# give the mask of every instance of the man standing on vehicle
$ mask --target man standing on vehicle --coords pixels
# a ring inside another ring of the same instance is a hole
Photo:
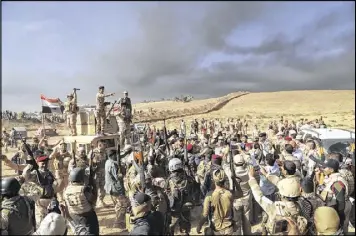
[[[104,94],[104,86],[100,86],[99,89],[98,93],[96,95],[96,113],[95,115],[97,123],[96,132],[98,134],[103,134],[104,130],[104,126],[106,121],[105,100],[106,97],[113,96],[114,94],[115,93],[108,94]]]
[[[67,99],[69,99],[64,103],[66,118],[68,127],[70,128],[72,137],[77,135],[76,125],[77,119],[77,113],[79,109],[77,105],[77,96],[76,91],[78,90],[74,88],[72,94],[67,95]]]

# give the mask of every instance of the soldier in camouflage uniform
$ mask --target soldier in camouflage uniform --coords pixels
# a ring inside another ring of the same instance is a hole
[[[36,225],[35,214],[35,202],[30,198],[26,196],[20,196],[19,193],[21,185],[17,179],[11,177],[9,178],[3,178],[1,181],[1,222],[0,231],[1,235],[31,235],[35,230]]]
[[[68,128],[70,128],[72,137],[77,135],[77,130],[76,126],[77,120],[77,113],[79,109],[77,105],[77,96],[76,89],[74,89],[72,94],[67,95],[67,99],[68,99],[64,104],[65,111],[64,109],[64,111],[66,116],[67,124]]]
[[[67,150],[67,144],[62,141],[59,148],[57,147],[55,148],[53,153],[48,158],[52,161],[54,173],[57,183],[58,199],[59,201],[63,201],[63,191],[68,184],[68,166],[71,159],[71,155]]]
[[[248,184],[248,168],[245,155],[241,153],[234,156],[233,159],[235,175],[240,181],[240,187],[242,191],[242,197],[234,200],[233,204],[234,212],[234,220],[237,224],[238,232],[243,232],[243,235],[251,235],[251,211],[250,207],[252,206],[252,198],[250,186]],[[252,168],[254,167],[249,167]]]
[[[133,194],[129,194],[132,196],[130,200],[132,202],[135,195],[136,194],[143,191],[151,197],[151,202],[152,206],[151,211],[157,211],[161,213],[162,213],[164,219],[165,225],[164,229],[165,231],[163,235],[168,234],[169,230],[169,226],[171,219],[168,196],[165,193],[163,188],[153,185],[152,178],[150,175],[145,173],[145,179],[144,177],[145,184],[145,188],[143,188],[141,181],[142,181],[140,175],[137,175],[134,180],[134,185],[132,190]]]
[[[6,153],[7,151],[8,153],[8,145],[10,140],[10,136],[6,131],[4,128],[2,135],[2,143],[4,147]]]
[[[263,194],[254,176],[256,173],[252,167],[249,171],[249,184],[251,188],[254,197],[257,203],[261,206],[268,216],[267,222],[265,226],[265,229],[268,234],[275,234],[274,230],[276,222],[284,219],[284,217],[290,217],[293,221],[298,223],[299,227],[305,231],[307,223],[307,220],[303,217],[300,216],[300,211],[298,206],[296,202],[300,194],[300,186],[299,182],[292,178],[284,179],[278,183],[278,187],[281,197],[281,201],[276,201],[274,202],[263,196]]]
[[[99,140],[96,148],[88,154],[91,156],[91,152],[93,152],[93,158],[91,161],[93,162],[92,166],[95,171],[95,179],[96,185],[98,192],[98,203],[97,207],[107,206],[105,205],[104,198],[106,193],[104,188],[105,184],[105,164],[107,157],[106,150],[105,152],[106,146],[106,145],[103,141]]]
[[[38,214],[36,216],[37,222],[41,222],[47,213],[47,208],[53,197],[55,197],[55,193],[58,192],[58,184],[55,183],[55,179],[51,171],[47,168],[49,159],[48,156],[41,156],[43,157],[38,157],[36,161],[39,167],[38,172],[33,169],[33,165],[29,164],[26,167],[24,168],[22,176],[23,176],[26,183],[23,185],[22,190],[24,191],[24,195],[31,195],[35,192],[36,195],[40,195],[40,198],[36,201],[37,211]],[[30,163],[33,160],[29,160]]]
[[[106,120],[105,98],[110,96],[114,96],[114,93],[108,94],[104,94],[104,86],[100,86],[99,88],[99,92],[96,95],[96,120],[97,124],[96,131],[97,134],[103,134],[104,130],[104,127]]]
[[[91,235],[99,235],[99,225],[97,216],[94,207],[96,203],[97,194],[95,184],[92,186],[86,185],[84,184],[85,174],[85,170],[77,167],[72,170],[69,175],[69,184],[64,192],[64,199],[70,215],[73,220],[76,224],[80,224],[86,227]]]
[[[170,232],[173,236],[175,228],[178,223],[181,233],[189,234],[191,227],[191,216],[190,211],[193,207],[193,203],[192,194],[194,186],[194,180],[192,177],[185,175],[182,162],[179,158],[172,158],[169,163],[169,170],[171,174],[168,178],[165,188],[165,192],[167,193],[170,203],[172,215],[172,221],[170,225]]]
[[[197,228],[197,232],[201,234],[201,229],[203,225],[208,219],[210,216],[212,223],[209,231],[213,231],[215,233],[212,235],[234,235],[233,206],[233,195],[229,190],[225,188],[227,180],[227,178],[223,170],[219,169],[213,172],[212,176],[216,186],[214,190],[209,192],[205,198],[203,207],[202,218],[199,222]],[[205,231],[205,235],[210,235],[206,229]]]
[[[68,168],[68,173],[70,173],[72,169],[76,168],[77,167],[81,168],[86,169],[89,167],[89,160],[86,154],[85,148],[83,147],[79,147],[78,150],[78,155],[74,158],[76,158],[76,165],[75,167],[73,158],[69,161]]]

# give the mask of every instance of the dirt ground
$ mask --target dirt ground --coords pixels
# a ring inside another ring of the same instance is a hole
[[[265,129],[268,122],[274,119],[279,119],[282,115],[287,119],[292,119],[296,120],[302,118],[314,119],[322,117],[328,126],[350,129],[355,129],[355,90],[348,91],[298,91],[286,92],[264,93],[252,93],[236,99],[232,100],[219,110],[203,115],[189,116],[184,118],[188,126],[193,118],[203,118],[207,119],[216,118],[246,118]],[[106,196],[105,201],[109,207],[97,209],[97,214],[99,218],[100,230],[100,234],[105,235],[117,235],[117,232],[112,227],[115,217],[113,204],[109,196]],[[220,98],[213,98],[211,99],[194,101],[190,103],[168,102],[147,103],[135,104],[134,107],[141,109],[147,109],[151,107],[157,109],[167,109],[167,107],[172,110],[183,107],[194,110],[194,106],[201,105],[205,103],[211,104]],[[28,136],[33,136],[36,129],[41,125],[21,122],[14,122],[2,121],[2,126],[9,130],[11,127],[22,126],[28,128]],[[61,136],[49,138],[49,143],[54,144],[64,135],[68,135],[69,132],[64,125],[58,125],[57,130]],[[1,163],[1,177],[14,176],[14,171],[8,168]],[[181,118],[168,120],[166,122],[168,128],[178,128]],[[17,150],[10,148],[7,154],[2,148],[2,153],[8,156],[9,160]],[[193,218],[196,218],[201,213],[201,209],[198,208],[193,210]],[[155,122],[156,127],[162,127],[164,122]],[[197,234],[195,230],[195,221],[193,221],[193,226],[192,235]],[[254,232],[259,229],[258,225],[252,228]]]

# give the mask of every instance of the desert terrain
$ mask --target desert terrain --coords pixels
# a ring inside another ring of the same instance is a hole
[[[225,119],[230,118],[246,118],[252,124],[257,124],[261,130],[265,130],[267,125],[271,120],[278,119],[282,116],[289,120],[297,120],[301,118],[316,119],[322,116],[327,126],[355,130],[355,91],[351,90],[331,91],[301,91],[258,93],[239,92],[230,94],[223,97],[192,101],[187,103],[170,101],[134,104],[135,113],[134,122],[145,122],[150,123],[159,127],[163,126],[162,118],[166,118],[166,124],[168,129],[178,128],[181,119],[185,120],[187,125],[190,125],[191,120],[195,118],[201,119],[202,118],[208,119],[217,118]],[[98,209],[97,212],[100,224],[100,234],[107,235],[113,235],[118,233],[111,227],[115,216],[114,209],[110,197],[106,196],[105,202],[112,205],[106,208]],[[8,130],[12,127],[19,126],[26,127],[29,132],[29,136],[33,136],[36,130],[40,125],[36,124],[26,123],[19,121],[14,122],[2,121],[2,127]],[[14,175],[14,171],[1,164],[1,176],[10,176]],[[66,135],[70,132],[66,130],[65,125],[61,124],[56,128],[60,135]],[[16,151],[10,148],[7,154],[2,148],[2,153],[11,158]],[[60,136],[49,139],[50,144],[56,143]],[[200,210],[196,209],[194,215],[198,215]],[[196,234],[195,227],[191,234]]]

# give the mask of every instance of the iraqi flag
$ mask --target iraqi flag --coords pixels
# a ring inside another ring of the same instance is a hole
[[[55,113],[62,114],[64,110],[64,107],[62,102],[61,102],[59,98],[54,98],[56,99],[51,98],[47,98],[43,95],[41,95],[42,107],[42,113]]]

